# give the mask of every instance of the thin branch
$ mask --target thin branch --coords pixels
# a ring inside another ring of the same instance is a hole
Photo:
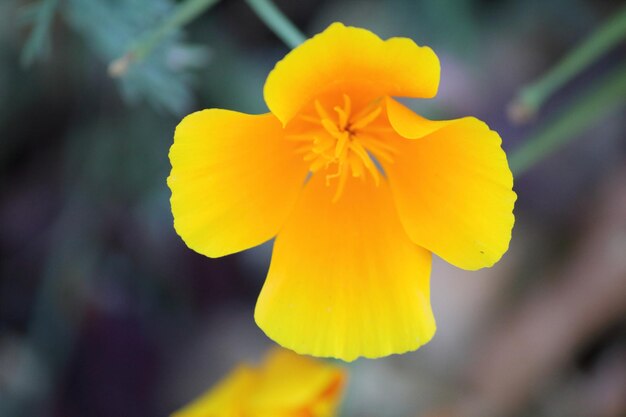
[[[270,0],[245,0],[248,4],[265,24],[290,48],[294,48],[305,41],[306,37]]]
[[[110,63],[108,70],[110,76],[115,77],[120,77],[124,75],[132,64],[139,62],[149,55],[156,46],[167,36],[196,18],[204,12],[217,4],[220,0],[188,0],[178,6],[172,15],[158,27],[152,31],[147,33],[134,43],[124,55]]]
[[[626,6],[619,11],[615,15],[542,77],[521,90],[517,98],[509,107],[509,117],[516,122],[524,122],[531,118],[540,108],[546,100],[565,84],[625,38],[626,38]]]

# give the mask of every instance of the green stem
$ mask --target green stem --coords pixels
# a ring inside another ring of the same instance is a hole
[[[29,67],[42,51],[49,40],[49,33],[55,11],[58,5],[58,0],[43,0],[30,11],[34,14],[35,23],[34,27],[21,54],[21,62],[22,66]]]
[[[126,54],[112,62],[109,67],[109,72],[111,76],[123,76],[131,63],[140,61],[150,54],[155,47],[167,36],[188,23],[210,8],[217,4],[220,0],[188,0],[178,6],[173,13],[164,23],[154,30],[147,33],[131,46]]]
[[[526,116],[530,116],[537,112],[542,105],[551,95],[588,66],[626,37],[626,6],[616,13],[613,17],[570,53],[542,77],[521,90],[512,108],[514,119],[516,114],[522,119]]]
[[[294,48],[306,40],[306,38],[288,18],[269,0],[245,0],[248,4],[265,24],[290,48]]]
[[[581,132],[602,117],[626,102],[626,62],[601,80],[592,84],[579,99],[561,111],[554,121],[530,138],[518,149],[512,153],[509,162],[514,175],[522,175],[535,165],[557,150],[563,145],[579,136]]]

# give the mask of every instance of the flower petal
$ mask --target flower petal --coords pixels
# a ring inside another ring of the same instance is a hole
[[[171,417],[187,417],[240,416],[242,407],[242,399],[248,398],[255,390],[258,383],[258,379],[257,371],[245,365],[241,365],[230,373],[227,377],[216,386],[210,389],[192,402],[177,412],[173,413]]]
[[[325,186],[324,175],[314,175],[303,191],[294,211],[276,239],[270,270],[256,306],[255,319],[268,336],[280,344],[302,354],[339,358],[350,362],[360,356],[373,358],[414,350],[431,339],[436,329],[429,299],[430,253],[410,242],[400,223],[385,180],[377,188],[373,182],[350,178],[340,199],[332,203],[336,188]]]
[[[264,413],[271,415],[279,410],[290,410],[292,416],[294,411],[306,409],[310,410],[323,408],[330,411],[336,407],[346,378],[341,368],[324,362],[300,355],[282,348],[276,348],[269,353],[260,372],[258,387],[250,397],[249,409],[256,415],[260,415]]]
[[[259,115],[250,115],[218,109],[211,109],[194,113],[183,119],[176,130],[174,143],[170,151],[172,170],[167,182],[172,192],[171,202],[175,229],[189,247],[200,253],[212,257],[222,256],[255,246],[274,237],[292,208],[302,187],[308,168],[294,150],[295,143],[284,139],[281,124],[271,114]]]
[[[355,86],[368,90],[373,98],[387,95],[408,97],[427,98],[433,97],[437,93],[440,71],[439,59],[429,47],[420,47],[408,38],[392,38],[385,41],[366,29],[347,27],[340,23],[333,23],[323,32],[306,41],[286,55],[269,74],[264,89],[265,100],[270,110],[274,114],[285,124],[291,120],[303,106],[330,89],[348,89]]]
[[[412,137],[423,135],[418,141],[398,137],[392,141],[397,150],[393,164],[384,164],[401,221],[413,242],[430,250],[447,261],[461,268],[473,270],[492,265],[499,260],[508,248],[514,221],[513,209],[516,195],[512,190],[513,180],[499,135],[477,119],[471,117],[441,122],[426,121],[422,126],[417,126],[422,118],[417,115],[412,121],[416,126],[409,126],[409,116],[400,118],[392,113],[390,119],[397,118],[392,124],[398,133]]]
[[[395,132],[401,136],[408,139],[415,139],[423,137],[449,124],[458,120],[451,120],[435,121],[427,119],[416,113],[402,104],[390,97],[386,97],[385,102],[388,120]]]

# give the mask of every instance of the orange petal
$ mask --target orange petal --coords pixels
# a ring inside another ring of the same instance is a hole
[[[216,257],[240,251],[257,245],[274,237],[292,208],[306,176],[307,168],[295,151],[296,142],[284,140],[282,126],[272,114],[250,115],[218,109],[211,109],[194,113],[183,119],[176,130],[174,143],[170,151],[172,170],[167,182],[172,192],[171,202],[175,229],[191,249],[208,256]]]
[[[323,32],[308,40],[287,54],[283,60],[278,63],[268,77],[264,89],[265,100],[270,110],[274,114],[285,124],[291,120],[303,106],[330,90],[367,90],[370,97],[395,96],[423,98],[430,98],[436,94],[439,81],[440,67],[438,58],[430,48],[418,46],[409,38],[392,38],[385,41],[366,29],[347,27],[340,23],[333,23]]]
[[[396,133],[405,138],[410,139],[415,139],[423,137],[447,125],[452,122],[457,122],[454,120],[432,121],[421,116],[402,104],[390,97],[386,97],[385,101],[388,119],[390,124]]]
[[[292,214],[277,238],[268,276],[257,303],[255,319],[268,336],[280,344],[302,354],[338,358],[349,361],[361,356],[373,358],[414,350],[431,339],[436,329],[429,299],[430,253],[411,242],[403,229],[393,205],[387,183],[383,180],[377,188],[372,181],[362,181],[350,177],[341,198],[336,202],[331,202],[336,188],[325,186],[324,175],[316,174],[306,186]]]
[[[298,410],[314,412],[310,414],[302,413],[314,417],[320,417],[327,414],[332,416],[339,402],[346,377],[345,373],[340,367],[294,353],[283,348],[276,348],[269,353],[259,374],[259,383],[254,392],[250,395],[248,409],[256,416],[266,415],[270,417],[276,416],[279,410],[284,410],[287,415],[295,415]]]
[[[172,415],[172,417],[239,417],[243,416],[266,417],[333,417],[340,400],[346,377],[345,373],[340,367],[300,355],[282,348],[276,348],[271,350],[260,367],[252,367],[245,365],[240,365],[217,385],[183,408]]]
[[[472,117],[440,122],[432,122],[415,115],[411,116],[403,112],[390,112],[389,117],[392,125],[401,135],[411,138],[422,137],[418,140],[409,140],[399,137],[392,139],[397,150],[394,164],[383,163],[403,225],[413,242],[430,250],[447,261],[461,268],[473,270],[492,265],[499,260],[508,248],[514,222],[513,209],[516,195],[512,190],[513,180],[499,135],[482,122]]]
[[[201,396],[177,412],[173,413],[171,417],[236,417],[240,416],[244,407],[243,400],[249,397],[255,390],[258,384],[258,372],[254,369],[245,365],[242,365],[234,370],[217,385],[209,390]]]

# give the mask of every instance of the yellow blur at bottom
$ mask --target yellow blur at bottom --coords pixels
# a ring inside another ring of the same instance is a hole
[[[270,351],[261,365],[257,367],[245,364],[238,366],[217,385],[187,406],[173,414],[172,417],[330,417],[334,416],[343,391],[346,375],[343,369],[322,361],[302,356],[281,348],[275,348]]]

